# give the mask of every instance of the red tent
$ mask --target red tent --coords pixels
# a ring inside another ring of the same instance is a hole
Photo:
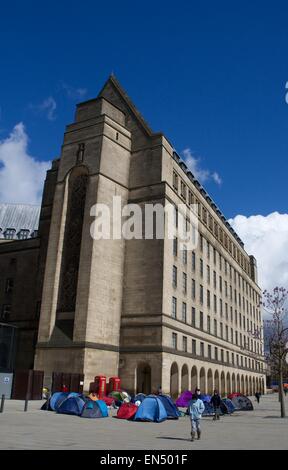
[[[228,399],[232,400],[234,397],[243,396],[244,396],[243,394],[239,393],[235,393],[237,392],[233,393],[232,393],[228,395]]]
[[[114,402],[114,399],[110,397],[104,396],[102,397],[102,401],[104,401],[107,406],[111,406]]]
[[[133,418],[136,413],[138,409],[137,405],[136,405],[132,403],[123,403],[118,410],[117,414],[117,418],[122,419],[129,419]]]

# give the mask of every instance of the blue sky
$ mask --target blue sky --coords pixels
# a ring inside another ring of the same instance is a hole
[[[288,80],[288,7],[287,2],[244,1],[238,2],[219,1],[135,2],[51,1],[43,9],[43,2],[29,1],[23,2],[17,1],[1,6],[0,61],[0,140],[5,140],[16,124],[22,122],[29,142],[27,152],[37,160],[50,160],[59,154],[65,125],[73,121],[75,102],[95,97],[112,70],[137,107],[155,131],[163,131],[179,153],[188,148],[202,169],[218,174],[222,181],[221,186],[208,176],[205,186],[227,217],[260,215],[265,217],[276,211],[287,213],[288,125],[288,105],[285,101],[285,85]]]

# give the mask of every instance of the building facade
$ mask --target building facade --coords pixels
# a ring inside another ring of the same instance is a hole
[[[200,386],[203,391],[211,392],[215,387],[223,393],[234,391],[253,392],[265,389],[261,312],[259,307],[261,291],[257,284],[256,260],[245,252],[244,245],[210,197],[181,160],[163,133],[153,133],[115,78],[111,75],[96,99],[78,104],[74,122],[66,128],[60,159],[54,161],[46,179],[37,236],[32,239],[18,240],[0,244],[0,270],[8,278],[7,269],[14,257],[22,264],[25,257],[31,267],[26,279],[21,278],[21,270],[15,272],[15,302],[6,321],[10,323],[19,322],[19,334],[29,327],[31,331],[29,351],[35,351],[34,368],[45,371],[45,380],[48,385],[53,371],[85,373],[85,389],[95,375],[120,376],[123,388],[131,392],[154,392],[161,386],[163,391],[176,396],[183,390]],[[93,239],[89,231],[94,218],[91,209],[97,202],[112,208],[115,195],[121,197],[121,204],[136,204],[143,208],[147,204],[174,205],[184,204],[197,210],[199,242],[194,251],[179,250],[177,232],[174,239]],[[19,364],[24,365],[23,351],[28,347],[20,343],[17,355]],[[24,290],[29,306],[21,306],[20,288]]]

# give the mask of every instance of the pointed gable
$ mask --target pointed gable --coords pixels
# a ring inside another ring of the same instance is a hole
[[[132,133],[133,137],[135,137],[138,144],[143,143],[143,140],[145,140],[154,134],[142,116],[136,108],[130,99],[117,80],[114,75],[111,75],[106,82],[99,94],[98,97],[102,97],[104,98],[115,106],[119,108],[124,112],[126,117],[125,121],[126,126]]]

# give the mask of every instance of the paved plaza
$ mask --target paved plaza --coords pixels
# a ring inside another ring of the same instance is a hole
[[[203,434],[203,440],[193,442],[189,441],[190,433],[190,423],[187,417],[181,418],[177,421],[166,421],[159,424],[153,423],[130,422],[112,417],[104,419],[85,419],[74,416],[63,415],[39,410],[42,402],[30,402],[28,412],[24,412],[24,402],[6,400],[4,413],[0,415],[0,449],[99,449],[106,450],[119,449],[123,450],[134,449],[148,450],[157,449],[171,450],[212,449],[288,449],[288,419],[279,419],[279,406],[277,395],[265,395],[259,405],[252,399],[255,409],[251,412],[236,412],[230,416],[223,416],[219,422],[213,422],[211,418],[203,418],[202,422]],[[285,400],[288,413],[288,396]]]

